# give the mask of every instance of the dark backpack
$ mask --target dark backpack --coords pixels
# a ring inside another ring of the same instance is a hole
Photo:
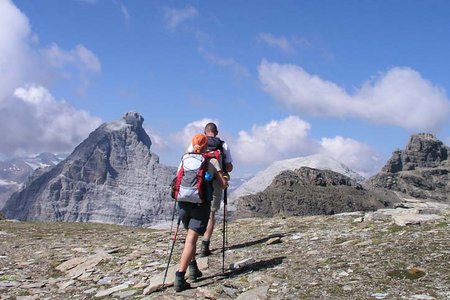
[[[207,137],[208,141],[207,147],[208,151],[220,150],[223,155],[223,148],[224,140],[223,142],[220,138],[209,136]]]
[[[204,203],[206,199],[206,191],[207,181],[205,180],[205,176],[207,169],[207,163],[209,158],[215,158],[219,160],[221,152],[216,150],[205,153],[187,153],[182,156],[181,165],[177,173],[177,175],[172,182],[172,191],[171,196],[177,201],[195,203]]]

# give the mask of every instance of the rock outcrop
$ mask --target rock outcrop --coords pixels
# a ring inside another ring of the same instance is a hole
[[[450,203],[450,148],[446,146],[432,134],[421,133],[413,135],[404,150],[398,150],[394,151],[390,159],[378,174],[370,178],[367,183],[374,186],[402,192],[411,196],[418,198],[427,198]]]
[[[12,195],[5,205],[3,211],[7,218],[23,220],[34,220],[113,223],[134,226],[147,226],[167,218],[170,214],[172,203],[169,194],[169,184],[175,173],[175,168],[165,166],[159,163],[159,157],[150,151],[151,141],[142,126],[144,118],[136,112],[128,112],[121,120],[103,124],[89,135],[87,139],[77,146],[70,156],[65,160],[42,174],[34,174],[29,180],[25,187]]]
[[[391,206],[400,200],[393,192],[375,189],[368,190],[355,180],[339,173],[327,170],[321,170],[305,167],[301,168],[293,171],[285,171],[276,176],[271,185],[262,192],[252,195],[245,196],[240,198],[236,210],[236,217],[270,217],[279,215],[286,216],[313,215],[323,214],[328,215],[345,212],[358,211],[368,211]]]
[[[366,179],[339,161],[325,155],[319,154],[315,154],[307,156],[288,159],[274,162],[265,169],[259,172],[247,181],[243,182],[236,190],[231,193],[230,198],[232,204],[243,196],[254,194],[261,192],[270,185],[275,177],[283,171],[290,170],[295,170],[304,167],[326,170],[337,172],[347,176],[359,182],[363,182]]]

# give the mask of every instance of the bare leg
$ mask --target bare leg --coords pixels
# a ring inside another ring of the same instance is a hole
[[[207,228],[203,238],[204,241],[208,241],[210,240],[214,229],[215,223],[215,212],[211,212],[210,215],[210,219],[209,217]]]
[[[190,229],[188,229],[184,247],[182,254],[178,271],[181,272],[186,272],[187,269],[189,264],[195,256],[196,250],[196,245],[198,238],[198,233]]]

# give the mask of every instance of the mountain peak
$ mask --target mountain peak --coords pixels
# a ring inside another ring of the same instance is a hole
[[[148,226],[164,219],[170,205],[168,188],[171,180],[175,172],[175,168],[159,164],[159,157],[150,151],[151,141],[142,126],[144,118],[137,112],[128,112],[119,120],[104,124],[91,133],[88,138],[76,147],[66,160],[44,173],[33,176],[23,189],[13,194],[3,207],[7,217],[24,220],[70,221],[112,223],[136,226]]]
[[[450,201],[448,181],[448,175],[450,171],[450,148],[446,146],[438,139],[434,135],[426,133],[421,133],[412,135],[404,150],[397,150],[393,152],[392,156],[384,166],[381,172],[370,179],[369,183],[377,187],[382,187],[403,192],[417,198],[430,198],[442,201]]]
[[[125,120],[126,124],[132,125],[135,129],[142,128],[142,125],[144,121],[144,117],[137,112],[133,111],[130,111],[124,114],[123,118]]]

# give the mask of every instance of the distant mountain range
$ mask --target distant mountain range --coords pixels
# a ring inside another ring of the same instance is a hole
[[[365,178],[342,163],[330,157],[319,154],[289,159],[274,162],[265,169],[259,172],[253,177],[239,185],[231,195],[231,202],[243,196],[254,194],[262,191],[270,185],[275,177],[277,175],[283,171],[288,170],[295,170],[304,167],[333,171],[349,177],[357,182],[363,182]]]
[[[158,155],[151,151],[152,142],[142,126],[144,118],[136,112],[128,112],[119,120],[103,124],[90,134],[69,156],[44,153],[31,157],[0,162],[0,209],[7,218],[23,220],[113,223],[134,226],[153,226],[171,219],[173,201],[170,197],[170,184],[177,168],[160,164]],[[397,203],[396,192],[404,193],[413,197],[433,199],[446,202],[450,202],[450,174],[449,148],[430,134],[413,135],[405,150],[396,150],[381,172],[367,181],[362,176],[340,162],[324,155],[314,155],[273,162],[271,165],[248,180],[231,176],[229,191],[229,210],[239,207],[238,216],[270,216],[284,213],[290,215],[323,213],[328,214],[359,209],[371,210]]]
[[[4,161],[0,161],[0,210],[4,205],[13,192],[17,191],[20,187],[36,169],[40,168],[44,169],[45,168],[52,167],[56,165],[67,157],[68,153],[53,154],[51,153],[45,152],[28,157],[16,158]]]
[[[343,171],[333,172],[328,169],[343,167],[320,157],[291,160],[276,163],[238,188],[233,195],[236,203],[236,217],[264,217],[321,214],[330,214],[363,210],[364,211],[388,207],[394,207],[405,197],[411,197],[446,203],[450,203],[450,148],[446,146],[433,135],[423,133],[412,135],[404,150],[396,150],[380,172],[361,184],[349,176],[342,175]],[[292,163],[318,162],[322,162],[322,167],[295,167]],[[277,173],[280,165],[284,167],[295,168],[295,170],[284,170],[273,178],[273,174]],[[270,184],[265,187],[266,183],[271,180]]]

